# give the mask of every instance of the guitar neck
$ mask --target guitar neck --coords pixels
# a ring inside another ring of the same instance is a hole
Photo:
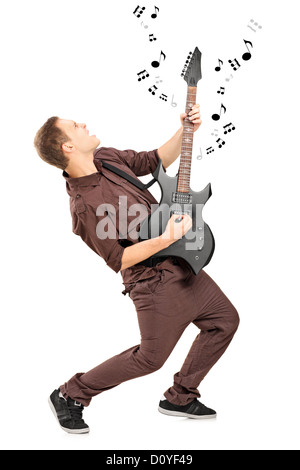
[[[190,121],[188,115],[191,109],[196,103],[197,87],[188,86],[187,91],[186,107],[185,112],[187,116],[184,120],[180,162],[178,174],[177,188],[177,192],[183,192],[188,193],[190,187],[191,165],[192,158],[193,138],[194,134],[193,133],[194,124]]]

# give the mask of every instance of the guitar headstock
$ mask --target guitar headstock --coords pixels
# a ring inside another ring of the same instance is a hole
[[[193,53],[191,51],[189,54],[186,61],[181,75],[184,79],[187,82],[188,86],[196,86],[198,82],[202,77],[201,66],[201,60],[202,54],[197,47],[196,47]]]

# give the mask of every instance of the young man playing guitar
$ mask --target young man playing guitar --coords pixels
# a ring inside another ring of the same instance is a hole
[[[98,147],[101,141],[94,135],[90,136],[85,124],[54,117],[50,118],[36,134],[34,143],[39,156],[48,163],[62,170],[69,196],[74,233],[78,235],[116,272],[121,272],[125,289],[122,294],[129,294],[136,308],[141,335],[140,343],[102,363],[86,373],[77,373],[53,392],[49,398],[50,406],[63,430],[70,433],[87,433],[89,428],[82,418],[83,408],[89,405],[93,397],[131,379],[143,376],[161,368],[187,326],[193,322],[201,331],[196,338],[182,367],[174,376],[174,383],[165,392],[159,404],[159,411],[165,414],[193,418],[210,418],[216,416],[216,412],[199,402],[200,393],[197,388],[211,368],[225,351],[237,330],[239,319],[237,311],[215,282],[202,270],[196,275],[185,261],[179,257],[150,258],[156,253],[173,244],[186,234],[192,227],[191,217],[186,213],[178,223],[178,215],[172,215],[163,234],[151,239],[140,241],[131,237],[127,226],[127,233],[120,238],[120,226],[116,229],[117,237],[99,238],[96,225],[102,220],[97,211],[98,206],[103,203],[119,211],[120,195],[127,197],[128,207],[136,203],[142,204],[150,215],[151,204],[158,204],[150,192],[139,189],[120,176],[108,170],[102,163],[102,159],[135,178],[152,173],[160,162],[166,168],[178,158],[181,149],[184,121],[189,120],[197,131],[201,123],[199,105],[195,104],[189,113],[181,113],[181,127],[168,142],[156,150],[148,152],[122,151],[112,148]]]

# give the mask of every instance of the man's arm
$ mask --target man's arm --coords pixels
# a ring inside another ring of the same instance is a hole
[[[182,238],[192,226],[192,219],[187,214],[183,214],[181,222],[175,224],[175,219],[177,219],[179,215],[172,215],[163,234],[157,237],[137,243],[125,248],[121,260],[121,270],[125,269],[138,263],[148,258],[154,254],[166,248],[180,238]]]
[[[183,131],[183,124],[186,117],[194,124],[194,132],[199,128],[202,122],[200,115],[200,104],[195,104],[191,110],[188,117],[186,113],[182,113],[180,116],[182,126],[180,128],[171,139],[162,146],[158,148],[157,152],[159,156],[162,161],[163,166],[166,168],[170,165],[177,159],[181,152],[181,148]]]

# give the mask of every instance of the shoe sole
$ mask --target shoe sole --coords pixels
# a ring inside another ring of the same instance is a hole
[[[57,416],[56,411],[50,397],[49,396],[48,401],[49,405],[60,427],[66,432],[72,434],[86,434],[90,432],[90,430],[89,428],[81,429],[77,429],[73,430],[63,427],[60,423]]]
[[[176,411],[167,410],[163,408],[159,407],[158,406],[158,411],[163,414],[171,416],[184,417],[194,419],[209,419],[216,418],[217,414],[207,415],[194,415],[182,412]]]

